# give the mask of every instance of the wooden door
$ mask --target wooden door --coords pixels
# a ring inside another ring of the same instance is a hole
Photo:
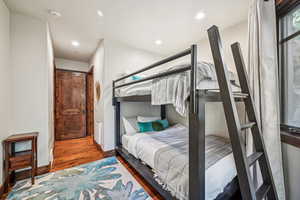
[[[56,70],[56,76],[55,107],[55,132],[56,140],[60,140],[78,138],[86,136],[86,74],[84,73],[68,71],[60,70]]]
[[[87,135],[92,136],[94,135],[94,82],[93,71],[93,67],[87,75]]]

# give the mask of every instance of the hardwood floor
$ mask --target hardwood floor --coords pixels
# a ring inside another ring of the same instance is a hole
[[[53,164],[51,170],[51,171],[55,171],[67,168],[98,160],[104,158],[104,153],[98,150],[96,146],[93,141],[93,138],[90,136],[78,139],[65,140],[59,141],[55,141],[54,150],[54,157]]]
[[[100,151],[94,143],[92,137],[88,136],[88,137],[77,139],[58,141],[55,142],[54,151],[54,159],[51,171],[55,171],[76,166],[79,165],[90,162],[105,158],[106,157],[104,152]],[[134,177],[138,182],[147,192],[154,200],[164,200],[143,178],[139,176],[137,172],[132,168],[120,157],[118,157],[119,160],[127,169]]]

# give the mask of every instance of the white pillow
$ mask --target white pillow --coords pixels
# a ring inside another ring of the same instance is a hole
[[[138,116],[137,119],[138,122],[153,122],[151,121],[161,120],[161,117],[152,117]]]
[[[125,134],[130,134],[128,135],[133,134],[139,132],[139,129],[137,123],[137,118],[135,117],[131,117],[125,118],[127,117],[122,117],[124,129],[125,129]]]

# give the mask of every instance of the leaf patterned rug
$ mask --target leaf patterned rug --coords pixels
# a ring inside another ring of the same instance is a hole
[[[8,196],[7,199],[12,200],[78,200],[151,200],[149,196],[120,162],[115,157],[111,157],[105,159],[71,168],[50,173],[36,177],[36,182],[32,187],[30,179],[17,182]]]

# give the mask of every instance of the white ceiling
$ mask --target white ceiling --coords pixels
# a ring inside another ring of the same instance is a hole
[[[204,37],[205,32],[208,27],[215,24],[222,28],[231,26],[247,19],[248,6],[249,0],[6,0],[6,3],[11,10],[40,18],[49,22],[54,41],[55,55],[59,57],[81,61],[88,61],[91,57],[96,47],[99,40],[105,38],[116,40],[137,48],[161,54],[168,54],[176,50],[184,48]],[[198,11],[202,11],[206,13],[206,18],[200,22],[194,19]],[[58,18],[49,15],[47,11],[49,8],[59,12],[63,15]],[[71,44],[71,40],[78,40],[81,44],[78,48],[74,48]],[[154,42],[158,39],[162,40],[163,44],[157,47]],[[97,10],[101,10],[105,16],[99,17],[97,14]]]

